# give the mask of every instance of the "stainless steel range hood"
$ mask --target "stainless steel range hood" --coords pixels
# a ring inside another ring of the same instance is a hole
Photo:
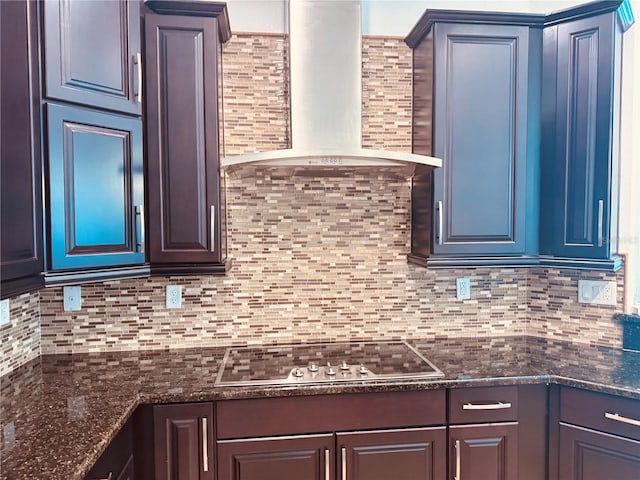
[[[221,168],[231,170],[243,165],[278,167],[293,167],[297,170],[372,168],[392,169],[411,176],[417,164],[440,168],[442,161],[437,158],[409,153],[362,149],[362,108],[361,9],[360,0],[290,0],[289,6],[290,58],[290,88],[292,148],[222,158]]]

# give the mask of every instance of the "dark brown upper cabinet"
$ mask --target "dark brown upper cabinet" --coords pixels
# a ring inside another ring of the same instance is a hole
[[[226,269],[226,215],[223,178],[220,173],[220,161],[222,138],[221,110],[222,106],[220,77],[222,45],[230,36],[226,7],[225,3],[203,2],[147,2],[147,6],[160,13],[145,14],[146,89],[148,192],[149,259],[152,274],[186,274],[223,273]]]
[[[405,41],[413,48],[413,109],[413,152],[441,157],[444,167],[415,175],[412,189],[412,250],[409,260],[429,266],[517,264],[534,262],[537,252],[537,224],[538,220],[536,172],[539,164],[539,83],[542,36],[541,28],[534,28],[539,18],[534,16],[473,12],[432,11],[428,10]]]
[[[40,145],[40,85],[38,47],[37,2],[0,2],[0,19],[1,25],[0,52],[2,64],[0,97],[2,105],[1,118],[0,204],[1,208],[0,242],[1,254],[0,266],[2,299],[37,289],[43,285],[42,206],[41,158]]]
[[[615,270],[621,266],[621,258],[616,256],[618,231],[619,134],[622,38],[623,32],[633,20],[626,15],[625,2],[600,2],[599,10],[586,18],[581,9],[573,10],[574,14],[559,18],[545,29],[544,34],[542,123],[541,208],[546,215],[540,231],[540,252],[544,263],[550,265]]]
[[[48,0],[44,3],[44,39],[45,92],[48,98],[132,114],[140,115],[142,110],[142,66],[140,38],[140,3],[136,0],[99,0],[85,1],[63,0]]]

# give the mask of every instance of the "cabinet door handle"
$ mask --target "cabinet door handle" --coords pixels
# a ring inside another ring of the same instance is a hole
[[[325,460],[325,480],[330,480],[330,453],[329,449],[325,448],[324,454]]]
[[[142,75],[142,62],[141,53],[136,53],[134,57],[134,67],[136,71],[134,78],[134,97],[136,102],[141,103],[142,101],[143,80]]]
[[[462,480],[461,477],[460,471],[461,467],[461,459],[460,444],[460,440],[456,440],[455,443],[456,458],[455,473],[454,480]]]
[[[467,403],[462,406],[463,410],[493,410],[508,409],[512,407],[512,404],[509,402],[496,402],[498,403],[484,404],[479,404]]]
[[[438,201],[437,203],[438,217],[438,244],[441,245],[443,244],[443,201]]]
[[[209,469],[208,448],[208,437],[207,418],[203,417],[201,420],[202,424],[202,455],[203,471],[208,473]]]
[[[608,419],[628,424],[640,427],[640,420],[635,419],[622,416],[616,413],[613,413],[605,412],[604,416]]]
[[[144,233],[144,205],[135,205],[135,217],[136,239],[136,251],[144,254],[144,246],[145,242]]]
[[[603,223],[604,205],[604,201],[599,199],[598,204],[598,217],[597,221],[598,237],[597,241],[598,243],[598,247],[603,247]]]
[[[211,252],[215,252],[215,206],[211,204],[210,209],[210,248]]]
[[[341,451],[341,479],[343,480],[347,480],[347,467],[346,448],[342,446]]]

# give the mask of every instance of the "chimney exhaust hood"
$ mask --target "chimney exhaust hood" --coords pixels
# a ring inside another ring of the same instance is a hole
[[[337,171],[364,168],[391,169],[395,172],[412,176],[417,164],[439,168],[442,164],[441,159],[409,153],[367,149],[362,149],[362,107],[361,8],[359,0],[289,0],[291,136],[293,148],[225,157],[221,162],[221,168],[231,171],[243,165],[274,167],[293,167],[297,173],[316,172],[323,170]]]

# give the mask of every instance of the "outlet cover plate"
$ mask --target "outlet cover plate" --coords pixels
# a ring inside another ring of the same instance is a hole
[[[0,326],[3,326],[10,323],[10,300],[8,299],[4,299],[0,301]]]
[[[578,280],[578,299],[579,303],[602,305],[616,306],[617,302],[616,294],[617,290],[616,281]]]
[[[64,311],[81,311],[81,286],[63,286],[63,295]]]
[[[458,300],[467,300],[471,298],[470,283],[470,277],[461,277],[456,279],[456,296]]]
[[[166,290],[166,309],[176,309],[181,308],[182,304],[182,285],[167,285]]]

